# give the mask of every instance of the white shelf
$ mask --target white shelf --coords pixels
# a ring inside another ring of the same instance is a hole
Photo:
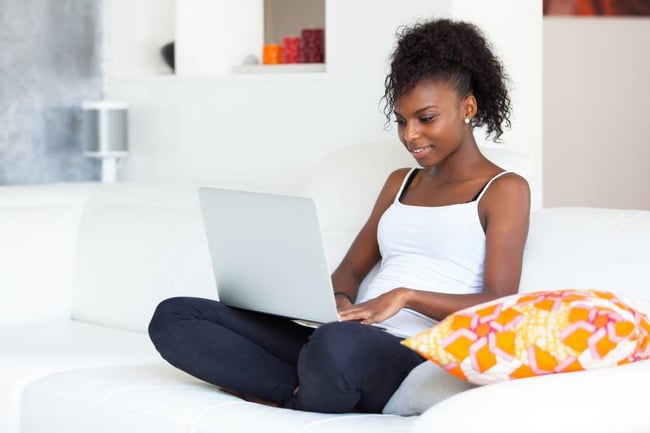
[[[279,64],[263,65],[245,65],[234,67],[234,73],[259,74],[269,74],[280,73],[284,74],[291,73],[319,73],[326,72],[326,64],[322,63],[303,63],[299,64]]]
[[[313,82],[327,80],[328,76],[326,72],[310,72],[296,71],[279,68],[269,73],[265,70],[258,72],[232,72],[228,74],[183,75],[169,74],[148,75],[113,77],[108,77],[106,82],[112,84],[145,83],[148,85],[183,85],[183,83],[194,83],[203,81],[208,82],[228,82],[245,80],[264,81],[288,81],[292,82],[305,81]]]

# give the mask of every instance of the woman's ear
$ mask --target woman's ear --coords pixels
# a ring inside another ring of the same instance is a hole
[[[477,111],[477,103],[476,99],[474,95],[470,93],[470,94],[466,96],[463,100],[461,105],[464,118],[471,120],[476,115]]]

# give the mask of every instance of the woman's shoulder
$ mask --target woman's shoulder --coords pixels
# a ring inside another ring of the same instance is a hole
[[[495,176],[483,196],[485,202],[499,204],[509,201],[524,201],[529,202],[530,198],[530,188],[527,180],[522,176],[516,173],[507,171],[503,171]]]
[[[412,168],[406,167],[403,168],[395,169],[387,177],[382,190],[381,196],[385,197],[394,198],[398,192],[405,180],[408,174],[411,172]]]
[[[492,183],[494,187],[505,191],[512,190],[529,190],[528,181],[522,176],[514,172],[504,170],[500,173],[496,175],[494,180]]]
[[[414,168],[408,167],[402,167],[404,168],[400,168],[396,169],[389,174],[386,182],[396,182],[401,183],[405,178],[413,169]]]

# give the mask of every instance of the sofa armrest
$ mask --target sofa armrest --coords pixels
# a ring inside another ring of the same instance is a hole
[[[71,292],[74,275],[78,226],[86,199],[97,186],[93,184],[57,184],[40,186],[0,187],[0,261],[2,265],[0,275],[0,326],[4,325],[26,323],[58,318],[70,318]]]
[[[438,404],[422,414],[411,429],[411,433],[446,432],[517,433],[521,432],[534,433],[572,433],[580,431],[594,433],[637,433],[650,431],[650,414],[647,409],[647,396],[650,389],[650,361],[642,361],[620,367],[536,377],[488,385],[463,392]]]

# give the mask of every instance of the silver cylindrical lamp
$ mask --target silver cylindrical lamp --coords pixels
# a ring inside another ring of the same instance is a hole
[[[127,156],[128,152],[128,105],[123,102],[102,100],[104,101],[90,101],[82,103],[84,138],[84,156],[94,158],[100,158],[102,162],[101,180],[108,183],[116,181],[117,161]]]

